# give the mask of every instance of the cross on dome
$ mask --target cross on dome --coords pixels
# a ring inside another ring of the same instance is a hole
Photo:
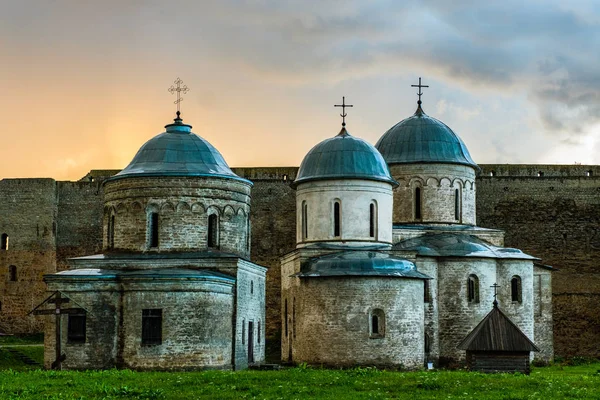
[[[421,82],[421,77],[419,77],[419,84],[417,85],[411,85],[411,87],[418,87],[418,102],[419,108],[422,103],[421,99],[421,95],[423,94],[421,89],[423,88],[427,88],[430,86],[426,85],[422,85]]]
[[[346,124],[345,122],[345,118],[347,115],[345,111],[345,108],[348,107],[353,107],[353,105],[349,105],[345,104],[345,96],[343,96],[343,100],[341,105],[334,105],[334,107],[342,107],[342,112],[340,115],[343,119],[342,125],[344,128]]]
[[[171,94],[177,94],[177,98],[174,102],[177,106],[177,118],[179,118],[180,112],[180,102],[184,100],[181,98],[181,94],[186,94],[190,89],[185,85],[181,86],[184,82],[178,77],[174,82],[177,86],[172,85],[168,90]]]

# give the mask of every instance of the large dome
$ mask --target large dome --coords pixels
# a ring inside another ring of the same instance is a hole
[[[128,177],[155,176],[199,177],[203,176],[233,179],[251,183],[235,174],[229,167],[220,152],[207,141],[191,131],[191,125],[183,124],[178,115],[173,124],[165,125],[166,131],[152,138],[142,146],[128,166],[108,180],[113,180]]]
[[[303,182],[327,179],[362,179],[388,182],[393,185],[398,185],[391,176],[387,165],[380,153],[370,144],[349,134],[343,127],[339,134],[332,138],[327,139],[313,147],[304,158],[300,166],[297,177],[293,184],[294,187]]]
[[[464,143],[449,127],[440,121],[425,114],[420,106],[414,115],[401,121],[388,130],[377,143],[376,147],[381,153],[388,164],[431,163],[444,163],[468,165],[478,169],[477,165],[472,159]]]

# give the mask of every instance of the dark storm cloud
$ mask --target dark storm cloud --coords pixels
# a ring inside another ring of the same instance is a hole
[[[576,134],[600,121],[600,73],[596,66],[600,65],[600,10],[592,2],[589,7],[566,9],[559,1],[531,2],[512,1],[488,2],[347,2],[323,1],[301,6],[295,3],[277,2],[245,3],[234,24],[239,34],[239,24],[246,25],[245,36],[234,39],[246,44],[244,62],[249,69],[269,77],[277,76],[295,83],[342,79],[368,74],[412,70],[439,71],[450,83],[462,85],[467,91],[472,87],[507,93],[522,90],[537,107],[539,116],[547,130]],[[259,33],[253,31],[259,24],[264,28]]]

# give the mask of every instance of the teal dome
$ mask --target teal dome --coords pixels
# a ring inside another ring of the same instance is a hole
[[[339,134],[332,138],[327,139],[313,147],[304,158],[300,166],[297,177],[293,183],[293,187],[305,182],[328,179],[361,179],[387,182],[393,185],[398,185],[391,176],[387,164],[375,147],[363,140],[352,136],[343,127]]]
[[[252,184],[251,182],[238,176],[231,170],[218,150],[207,141],[191,131],[191,125],[183,124],[178,114],[174,124],[165,125],[166,132],[160,134],[151,139],[141,147],[128,166],[107,181],[130,177],[164,176],[185,177],[214,177],[237,180]]]
[[[424,163],[438,163],[461,164],[480,169],[472,159],[464,143],[449,127],[440,121],[425,114],[420,106],[414,115],[401,121],[388,130],[380,139],[375,146],[382,154],[388,165],[399,164]]]

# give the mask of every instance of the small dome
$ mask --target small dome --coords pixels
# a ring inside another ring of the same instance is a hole
[[[388,130],[380,139],[375,146],[381,153],[388,164],[429,163],[446,163],[467,165],[478,169],[477,164],[472,159],[464,143],[449,127],[440,121],[425,114],[420,106],[414,115],[401,121]]]
[[[178,115],[174,123],[165,126],[166,132],[159,134],[145,143],[139,150],[129,165],[120,172],[108,180],[113,180],[128,177],[153,176],[202,177],[215,177],[233,179],[250,183],[251,182],[236,175],[229,167],[223,157],[216,148],[212,146],[209,142],[192,132],[190,125],[183,124]]]
[[[352,136],[343,127],[339,134],[332,138],[327,139],[313,147],[304,158],[300,166],[297,177],[293,183],[294,187],[303,182],[326,179],[361,179],[387,182],[393,185],[398,185],[391,176],[387,164],[375,147],[363,140]]]

